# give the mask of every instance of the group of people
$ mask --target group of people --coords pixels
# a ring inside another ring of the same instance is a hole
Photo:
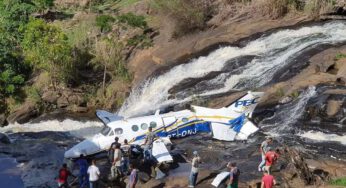
[[[258,167],[259,172],[263,172],[263,176],[261,182],[261,188],[272,188],[276,183],[275,179],[271,172],[272,172],[272,167],[276,162],[277,161],[279,156],[279,152],[278,150],[274,151],[270,145],[272,144],[273,140],[270,136],[269,138],[262,142],[260,147],[261,157],[261,162]],[[191,163],[192,165],[190,174],[189,179],[189,187],[194,188],[196,185],[198,175],[199,165],[201,163],[201,159],[199,156],[197,151],[193,151],[193,157]],[[240,174],[240,170],[238,169],[237,164],[233,162],[230,162],[226,165],[229,170],[230,174],[228,182],[228,188],[238,188],[238,183]]]
[[[78,177],[79,183],[79,187],[82,188],[86,188],[88,187],[93,188],[97,188],[98,186],[98,181],[100,176],[100,172],[98,167],[96,165],[96,160],[92,160],[90,166],[89,166],[87,161],[83,154],[81,154],[79,158],[74,164],[78,165],[79,171]],[[69,169],[68,170],[67,165],[68,164],[64,163],[59,171],[58,180],[57,178],[59,188],[68,188],[74,181],[69,184],[68,181],[68,177],[73,176],[76,180],[77,176],[73,175]]]

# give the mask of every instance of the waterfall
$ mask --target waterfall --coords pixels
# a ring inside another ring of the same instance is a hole
[[[207,55],[192,60],[185,64],[177,65],[167,72],[154,78],[150,78],[137,87],[133,89],[131,93],[118,113],[123,116],[128,117],[136,116],[151,113],[156,110],[169,106],[190,101],[199,96],[210,96],[227,92],[233,90],[239,90],[254,89],[269,83],[273,78],[274,75],[278,73],[286,67],[295,64],[294,59],[306,51],[316,48],[320,45],[341,43],[346,41],[346,23],[335,21],[316,26],[304,27],[296,29],[285,29],[257,39],[250,42],[243,47],[228,46],[219,48]],[[170,89],[189,79],[200,79],[203,80],[186,89],[179,90],[175,94],[170,93]],[[234,63],[237,59],[248,56],[254,57],[243,65],[234,69],[227,71],[222,70],[230,63]],[[217,72],[216,76],[205,78],[208,74]]]

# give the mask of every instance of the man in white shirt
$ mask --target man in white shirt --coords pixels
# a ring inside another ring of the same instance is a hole
[[[98,188],[98,182],[100,174],[99,168],[96,165],[96,160],[92,160],[92,165],[88,168],[87,172],[89,175],[90,188]]]
[[[196,186],[197,178],[198,177],[199,165],[201,161],[200,157],[199,156],[197,151],[194,151],[193,154],[192,165],[191,172],[189,178],[189,186],[187,186],[192,188]]]

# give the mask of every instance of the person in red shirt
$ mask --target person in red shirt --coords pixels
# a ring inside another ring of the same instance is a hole
[[[61,188],[68,188],[69,186],[68,182],[67,180],[69,176],[73,176],[75,178],[77,177],[75,176],[68,170],[67,165],[65,162],[62,167],[59,171],[58,182],[58,187]]]
[[[266,168],[264,171],[264,176],[262,178],[261,188],[273,188],[273,187],[276,183],[276,182],[273,176],[269,174],[268,170]]]
[[[277,160],[279,156],[277,152],[276,154],[275,150],[274,152],[273,149],[269,147],[268,150],[268,152],[266,152],[265,157],[265,168],[268,172],[270,175],[271,169],[271,168],[275,163]]]

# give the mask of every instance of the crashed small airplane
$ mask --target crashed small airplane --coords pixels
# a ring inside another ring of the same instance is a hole
[[[153,157],[156,153],[161,157],[160,152],[162,147],[162,152],[167,153],[167,149],[163,146],[162,142],[169,143],[171,138],[181,138],[203,132],[211,133],[213,138],[224,141],[245,140],[259,129],[247,118],[251,116],[259,100],[263,96],[263,92],[249,92],[246,95],[237,100],[229,106],[217,109],[195,106],[191,106],[191,110],[185,110],[161,114],[158,110],[154,115],[125,119],[122,117],[106,111],[98,110],[96,113],[97,116],[105,125],[101,132],[96,135],[91,139],[84,140],[64,153],[65,158],[77,158],[81,154],[88,155],[92,155],[109,149],[115,137],[119,137],[119,143],[122,143],[126,138],[130,144],[139,145],[143,144],[149,126],[152,127],[157,136],[161,138],[161,142],[154,142],[153,151]],[[156,159],[160,162],[168,159],[166,158]]]

